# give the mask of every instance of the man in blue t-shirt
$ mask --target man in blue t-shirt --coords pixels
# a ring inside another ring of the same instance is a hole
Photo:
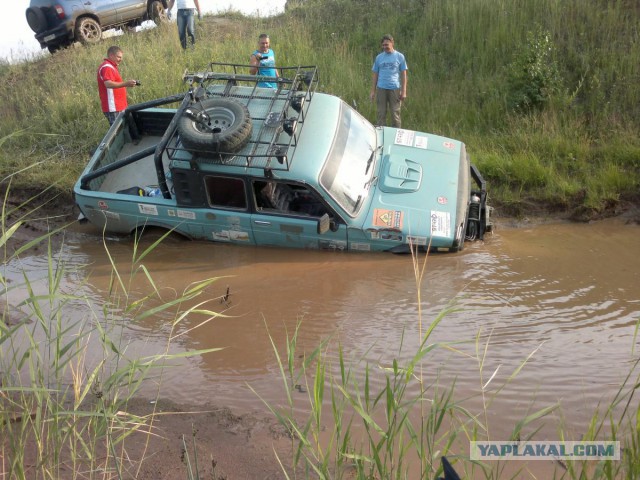
[[[275,77],[279,77],[278,71],[275,67],[276,64],[274,51],[270,47],[270,40],[268,34],[260,34],[258,41],[258,48],[251,54],[250,61],[251,67],[249,72],[253,75],[257,75]],[[277,88],[277,84],[273,82],[258,82],[258,87],[271,88]]]
[[[376,100],[377,112],[377,125],[382,126],[386,124],[387,109],[391,111],[392,127],[401,128],[401,119],[400,114],[402,102],[407,96],[407,66],[404,55],[394,49],[394,41],[391,35],[387,34],[382,37],[381,44],[383,52],[377,55],[372,68],[372,86],[370,94],[371,101]]]

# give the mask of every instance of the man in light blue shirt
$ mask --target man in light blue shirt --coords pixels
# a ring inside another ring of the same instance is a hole
[[[270,37],[266,34],[260,34],[258,41],[258,48],[250,55],[250,63],[251,65],[250,72],[253,76],[257,74],[262,76],[279,77],[276,67],[275,53],[270,47]],[[277,89],[277,84],[273,82],[258,82],[258,87]]]
[[[387,109],[391,111],[392,127],[401,128],[401,118],[400,114],[402,102],[407,96],[407,73],[408,69],[404,55],[394,49],[394,41],[391,35],[387,34],[382,37],[381,44],[383,52],[377,55],[372,68],[372,86],[370,96],[371,100],[376,100],[377,112],[377,125],[382,126],[386,124]]]

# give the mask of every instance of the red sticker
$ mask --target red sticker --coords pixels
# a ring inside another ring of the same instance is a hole
[[[443,145],[445,148],[452,149],[454,148],[454,144],[451,142],[444,142]]]
[[[103,201],[99,201],[98,204],[99,208],[105,210],[109,208],[107,203]]]
[[[439,198],[438,196],[437,202],[442,205],[446,205],[448,201],[446,197],[440,196]]]

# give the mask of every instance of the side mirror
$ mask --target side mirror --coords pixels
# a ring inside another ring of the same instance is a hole
[[[317,234],[322,235],[329,231],[329,230],[331,226],[331,220],[328,214],[326,213],[319,218],[317,228]]]
[[[321,235],[329,231],[329,230],[333,232],[337,232],[339,228],[338,224],[330,217],[328,213],[326,213],[319,218],[318,223],[317,229],[317,233]]]

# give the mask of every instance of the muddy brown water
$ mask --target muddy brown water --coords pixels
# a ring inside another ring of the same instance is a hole
[[[278,250],[193,242],[164,243],[142,261],[166,301],[196,282],[213,276],[219,279],[206,289],[207,308],[225,314],[195,328],[206,317],[192,314],[173,331],[177,335],[168,348],[171,352],[218,347],[224,349],[179,362],[162,372],[160,395],[181,403],[226,405],[241,411],[266,410],[261,400],[251,391],[250,386],[269,402],[283,403],[283,385],[269,336],[284,353],[285,339],[300,324],[295,362],[330,337],[326,355],[336,370],[338,344],[349,362],[371,364],[373,391],[384,386],[380,367],[390,366],[394,357],[403,365],[414,355],[421,335],[438,314],[453,305],[433,332],[429,342],[451,342],[450,348],[439,347],[425,357],[422,371],[426,381],[448,386],[456,380],[455,397],[473,412],[482,412],[481,387],[497,371],[486,390],[488,399],[531,354],[528,363],[491,403],[487,419],[494,439],[506,439],[516,422],[535,410],[559,402],[563,408],[543,421],[544,438],[556,440],[558,419],[564,418],[565,429],[579,436],[599,403],[608,404],[631,367],[640,347],[633,333],[640,316],[640,227],[612,220],[589,224],[544,224],[515,228],[501,226],[483,243],[468,244],[462,253],[429,255],[419,289],[411,256]],[[74,227],[58,257],[67,264],[62,290],[86,295],[98,307],[105,303],[113,271],[99,234],[87,226]],[[121,341],[129,356],[158,354],[165,350],[174,314],[167,312],[138,320],[125,315]],[[107,239],[106,245],[124,281],[128,283],[133,247],[132,240]],[[8,265],[6,276],[18,279],[24,269],[35,279],[46,269],[47,257],[36,252]],[[91,318],[86,307],[78,301],[65,314],[68,321]],[[131,284],[132,298],[139,298],[150,290],[139,273]],[[153,397],[157,388],[156,377],[145,385],[143,392]],[[476,341],[487,354],[480,373]],[[305,393],[295,391],[298,410],[304,410]],[[355,368],[360,380],[365,369]]]

